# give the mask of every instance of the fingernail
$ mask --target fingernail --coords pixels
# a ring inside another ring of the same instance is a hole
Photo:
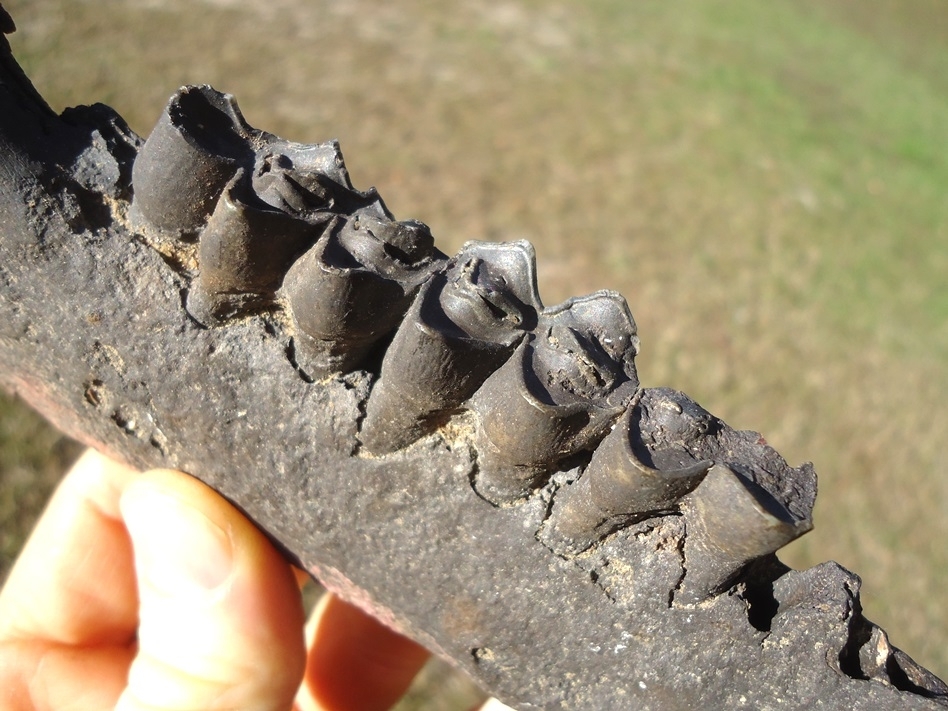
[[[233,550],[229,535],[200,511],[179,499],[150,491],[147,495],[129,495],[122,501],[122,510],[133,544],[135,558],[141,584],[162,595],[171,596],[206,594],[222,586],[229,578],[234,566]]]

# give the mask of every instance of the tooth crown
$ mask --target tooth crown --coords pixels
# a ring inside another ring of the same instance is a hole
[[[150,225],[184,235],[199,230],[213,210],[217,197],[239,168],[254,153],[250,142],[262,134],[246,124],[232,96],[219,93],[208,86],[184,87],[172,97],[157,124],[135,160],[132,177],[135,193],[134,206]]]
[[[684,504],[686,520],[690,530],[685,543],[684,555],[691,574],[685,576],[680,601],[699,602],[730,587],[748,564],[775,551],[812,529],[811,517],[797,518],[787,505],[770,492],[724,464],[715,464]]]
[[[303,333],[317,339],[362,341],[375,340],[390,330],[432,267],[438,263],[431,258],[431,248],[414,262],[404,261],[390,255],[385,237],[419,229],[412,225],[403,230],[393,229],[370,215],[357,215],[349,217],[336,216],[320,241],[291,268],[285,283],[285,289],[295,322]]]
[[[443,261],[442,255],[435,250],[427,227],[418,222],[398,223],[382,220],[372,213],[358,213],[349,217],[339,217],[316,245],[291,267],[285,279],[284,289],[296,333],[297,361],[310,377],[319,378],[354,368],[376,342],[394,330],[423,282]]]
[[[648,517],[677,512],[678,501],[698,485],[712,465],[710,460],[696,459],[680,441],[646,441],[642,433],[643,408],[637,403],[627,409],[624,415],[595,451],[589,464],[579,480],[557,492],[553,512],[542,534],[545,541],[558,552],[568,555],[579,553],[616,530]]]
[[[640,346],[634,320],[623,297],[615,292],[603,290],[584,297],[575,297],[544,312],[538,331],[535,372],[543,383],[547,398],[558,406],[573,402],[589,402],[600,400],[606,405],[626,406],[639,385],[634,360]]]
[[[575,298],[542,312],[536,331],[525,339],[509,361],[488,379],[472,399],[471,407],[478,417],[479,471],[475,482],[480,494],[497,504],[519,500],[542,483],[558,463],[594,446],[631,402],[639,385],[633,361],[639,347],[634,322],[623,298],[614,292],[602,291],[585,297]]]
[[[204,325],[216,325],[243,312],[252,312],[271,303],[289,266],[319,237],[322,226],[296,218],[263,202],[249,188],[245,171],[241,168],[225,187],[212,214],[200,235],[198,255],[200,270],[187,299],[188,311]]]
[[[532,246],[525,242],[495,244],[469,241],[444,270],[436,274],[426,283],[403,321],[385,355],[378,380],[369,401],[361,438],[368,450],[377,454],[392,452],[409,444],[438,427],[438,418],[457,408],[475,392],[489,375],[502,365],[528,330],[536,325],[540,303],[536,285],[535,256]]]

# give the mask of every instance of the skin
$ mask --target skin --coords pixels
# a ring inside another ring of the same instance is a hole
[[[299,588],[305,576],[286,563],[266,538],[236,509],[204,484],[180,472],[161,470],[138,473],[89,450],[69,472],[57,490],[0,593],[0,708],[11,711],[118,709],[124,711],[238,710],[243,711],[383,711],[397,702],[429,655],[425,650],[340,599],[326,594],[306,623]],[[483,710],[511,711],[493,700]]]

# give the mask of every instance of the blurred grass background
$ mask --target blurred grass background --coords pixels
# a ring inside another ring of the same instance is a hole
[[[735,427],[759,430],[793,464],[812,459],[821,477],[815,529],[780,556],[796,568],[834,559],[862,576],[866,615],[886,628],[893,642],[944,678],[948,673],[948,289],[948,7],[943,0],[709,0],[705,2],[594,0],[588,2],[395,0],[384,5],[358,0],[3,0],[20,28],[10,39],[21,64],[54,108],[99,101],[113,106],[146,136],[171,93],[182,83],[207,83],[234,94],[251,124],[302,142],[340,138],[356,187],[377,186],[397,217],[423,219],[449,253],[468,239],[530,239],[537,247],[541,292],[547,304],[600,288],[616,288],[628,298],[644,343],[638,369],[645,386],[669,385],[684,391]],[[0,444],[0,566],[7,566],[52,481],[74,450],[4,400]]]

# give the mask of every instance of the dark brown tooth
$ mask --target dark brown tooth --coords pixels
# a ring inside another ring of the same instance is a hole
[[[317,240],[325,225],[303,221],[260,201],[250,189],[249,183],[242,168],[225,188],[210,219],[199,237],[199,273],[189,292],[187,303],[188,311],[200,322],[206,325],[216,325],[231,317],[247,313],[270,303],[293,261]]]
[[[332,227],[289,270],[284,281],[284,289],[296,331],[294,339],[296,360],[301,370],[316,380],[354,368],[377,341],[395,329],[422,283],[445,261],[444,255],[434,248],[428,227],[419,222],[395,222],[372,212],[363,212],[347,217],[337,216]]]
[[[435,275],[422,288],[388,348],[382,364],[380,379],[372,389],[360,439],[370,452],[381,455],[401,448],[436,428],[438,416],[457,407],[474,393],[489,375],[506,361],[527,330],[535,328],[541,304],[537,293],[534,250],[528,242],[508,243],[468,242],[444,272]],[[417,249],[412,243],[402,249]]]
[[[750,562],[772,553],[813,528],[811,518],[798,518],[768,491],[724,464],[715,464],[698,487],[682,501],[682,507],[686,518],[687,534],[684,551],[686,574],[676,601],[687,604],[699,602],[728,588]]]
[[[564,458],[595,445],[629,404],[639,387],[633,361],[639,345],[634,323],[624,299],[614,292],[603,291],[586,297],[575,298],[543,312],[535,334],[525,339],[509,361],[488,378],[472,399],[471,406],[478,416],[479,468],[476,485],[480,494],[495,503],[512,502],[526,495]]]
[[[637,452],[645,449],[639,428],[640,409],[631,406],[597,449],[581,478],[573,484],[557,492],[551,516],[544,528],[543,537],[550,546],[562,553],[579,553],[619,528],[648,517],[672,511],[680,498],[699,484],[712,465],[708,460],[695,461],[683,448],[660,458],[649,457],[654,466],[644,463]]]
[[[251,176],[253,189],[262,201],[282,211],[308,221],[320,221],[327,212],[346,214],[374,209],[380,217],[391,218],[376,191],[359,192],[353,188],[338,144],[335,140],[313,145],[298,144],[268,136],[269,140],[256,155]]]
[[[133,167],[134,211],[153,227],[181,234],[193,233],[199,230],[213,210],[220,193],[241,166],[253,160],[253,149],[249,140],[259,133],[245,122],[232,96],[218,92],[207,86],[183,87],[172,97],[160,119],[139,153]]]

